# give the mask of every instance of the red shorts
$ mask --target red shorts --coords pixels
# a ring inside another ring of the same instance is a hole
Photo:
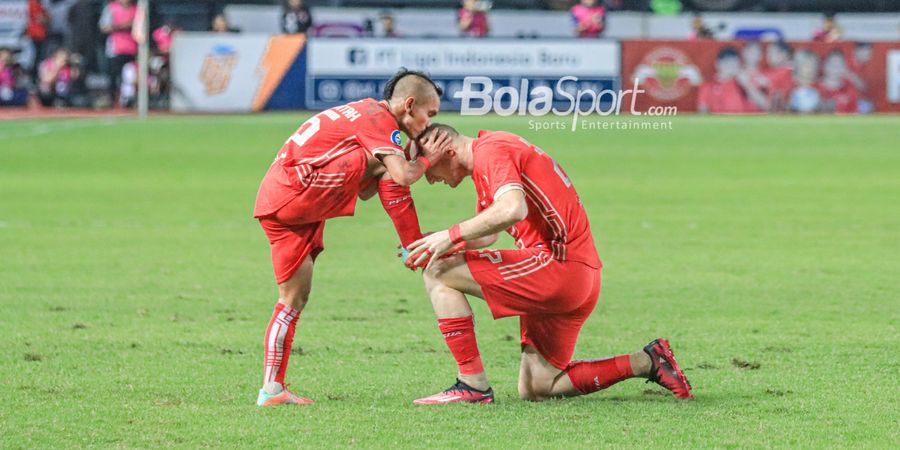
[[[326,219],[336,217],[353,215],[360,190],[365,183],[366,155],[361,152],[353,152],[330,162],[308,176],[309,185],[302,191],[290,191],[291,199],[273,213],[258,218],[270,243],[273,266],[277,283],[283,283],[292,277],[303,261],[308,255],[314,258],[324,249],[323,234]]]
[[[513,250],[489,250],[469,251],[465,253],[467,265],[475,280],[481,287],[485,300],[495,319],[511,316],[520,316],[521,345],[531,345],[552,365],[563,371],[571,360],[580,329],[596,305],[600,291],[600,270],[579,262],[561,262],[551,258],[550,252],[544,249],[530,248]]]
[[[292,277],[306,257],[310,255],[313,259],[324,250],[323,235],[325,221],[299,225],[284,225],[276,220],[264,218],[259,221],[270,243],[272,263],[277,284],[284,283]]]

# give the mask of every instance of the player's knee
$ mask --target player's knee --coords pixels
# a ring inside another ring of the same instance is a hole
[[[279,302],[298,310],[302,310],[306,304],[310,295],[311,287],[307,285],[297,285],[287,284],[279,288]]]
[[[425,269],[423,273],[426,278],[430,278],[436,281],[440,281],[441,277],[445,274],[449,266],[445,260],[437,260]]]

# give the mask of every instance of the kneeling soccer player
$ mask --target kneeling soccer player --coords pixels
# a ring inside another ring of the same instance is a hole
[[[453,139],[448,151],[425,172],[429,183],[442,182],[454,188],[467,176],[472,177],[478,195],[477,215],[446,230],[431,234],[409,245],[406,264],[412,268],[426,264],[424,282],[446,342],[458,365],[457,383],[440,393],[416,400],[415,404],[493,403],[493,393],[484,370],[477,345],[471,308],[464,294],[484,298],[495,319],[514,315],[520,318],[522,354],[518,391],[522,399],[537,401],[555,397],[584,395],[601,390],[627,378],[644,377],[665,387],[680,399],[692,398],[691,387],[677,363],[667,340],[657,339],[635,353],[603,359],[571,361],[579,331],[595,307],[599,296],[601,266],[585,211],[571,181],[557,163],[542,150],[512,133],[481,131],[476,139],[464,136],[445,124],[432,124],[423,135],[444,131]],[[500,230],[505,230],[516,240],[517,250],[470,250],[452,255],[453,248],[482,248],[494,243]]]

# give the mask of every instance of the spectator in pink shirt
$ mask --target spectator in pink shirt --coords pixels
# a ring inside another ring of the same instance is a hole
[[[462,6],[458,12],[458,26],[460,31],[463,36],[474,37],[486,37],[489,33],[489,27],[487,17],[487,12],[490,8],[490,3],[486,1],[470,0],[463,0]]]
[[[4,105],[11,104],[15,96],[17,84],[16,69],[12,60],[13,52],[9,49],[4,47],[0,49],[0,105]]]
[[[176,29],[171,22],[167,22],[167,23],[153,31],[152,36],[154,42],[159,53],[163,55],[168,55],[172,44],[173,36],[176,31]]]
[[[69,52],[64,48],[59,48],[49,57],[42,62],[39,67],[39,77],[38,88],[40,100],[44,106],[65,106],[71,90],[72,73],[69,67]]]
[[[606,10],[602,5],[598,5],[596,0],[581,0],[580,3],[572,7],[571,12],[573,20],[575,24],[575,33],[580,38],[597,38],[602,34],[605,28],[605,20]]]

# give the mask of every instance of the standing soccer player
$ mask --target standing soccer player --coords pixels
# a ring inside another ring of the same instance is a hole
[[[429,183],[442,182],[454,188],[467,176],[472,176],[478,196],[477,216],[442,231],[427,236],[411,244],[406,262],[411,268],[428,262],[423,278],[443,336],[458,365],[457,382],[445,391],[414,401],[418,404],[441,404],[462,402],[493,403],[493,393],[484,370],[476,341],[472,311],[465,294],[485,299],[495,319],[519,315],[522,347],[518,392],[522,399],[538,401],[554,397],[590,394],[632,377],[644,377],[669,389],[677,398],[691,398],[691,388],[665,339],[655,339],[640,351],[604,359],[571,361],[578,333],[595,306],[599,296],[601,266],[585,211],[572,183],[560,166],[541,149],[511,133],[481,131],[477,138],[464,137],[449,126],[434,124],[424,133],[446,132],[452,139],[451,149],[425,173]],[[443,257],[455,247],[480,248],[493,244],[504,229],[516,240],[517,250],[471,250]]]
[[[357,198],[368,199],[378,192],[384,207],[394,223],[403,246],[407,246],[421,236],[418,220],[408,186],[420,178],[432,162],[422,156],[411,161],[401,145],[401,129],[411,140],[419,136],[439,110],[441,90],[424,74],[403,69],[387,83],[382,102],[370,98],[326,110],[310,118],[284,143],[261,183],[257,197],[254,212],[270,242],[272,261],[279,290],[279,298],[265,334],[264,381],[256,403],[261,406],[280,404],[305,404],[313,402],[285,389],[284,381],[296,325],[309,296],[315,258],[324,249],[323,234],[326,219],[354,214]],[[448,144],[450,139],[431,136],[421,145],[435,147]]]

